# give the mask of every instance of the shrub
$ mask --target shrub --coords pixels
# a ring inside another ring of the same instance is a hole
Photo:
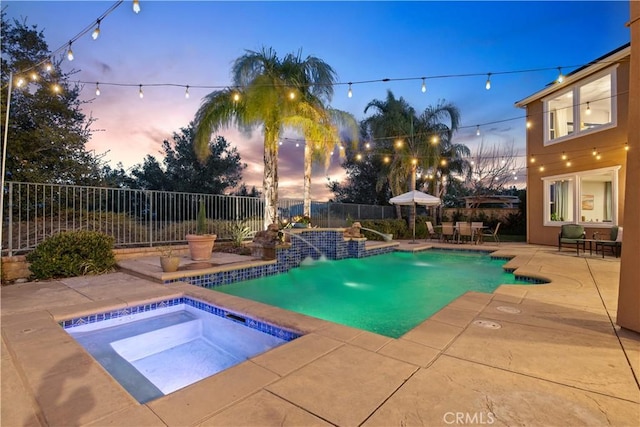
[[[36,247],[34,251],[27,255],[27,261],[31,263],[29,267],[35,278],[40,279],[71,277],[92,274],[103,274],[111,271],[116,267],[115,259],[112,249],[114,242],[114,238],[103,233],[91,231],[69,231],[54,235],[46,239]]]

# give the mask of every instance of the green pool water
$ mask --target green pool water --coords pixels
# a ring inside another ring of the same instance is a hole
[[[216,287],[216,291],[239,296],[330,321],[397,338],[416,326],[456,298],[468,291],[476,291],[490,293],[501,284],[528,284],[501,269],[505,260],[492,259],[489,255],[480,253],[431,250],[417,253],[396,252],[367,258],[332,261],[318,261],[291,270],[287,273]]]

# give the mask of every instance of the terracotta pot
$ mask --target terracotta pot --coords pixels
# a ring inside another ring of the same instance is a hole
[[[160,262],[163,272],[173,272],[177,271],[180,263],[180,257],[172,256],[161,256],[160,258]]]
[[[186,238],[189,245],[191,259],[195,261],[202,261],[209,260],[211,256],[217,235],[213,234],[201,235],[187,234]]]

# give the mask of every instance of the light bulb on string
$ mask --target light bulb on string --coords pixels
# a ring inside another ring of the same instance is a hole
[[[591,115],[590,103],[589,102],[585,103],[587,104],[586,113],[587,115]]]
[[[233,101],[236,102],[240,100],[240,94],[237,92],[236,91],[233,95]]]
[[[95,92],[96,96],[100,96],[101,92],[99,87],[99,83],[97,81],[96,84],[96,88]]]
[[[69,45],[67,53],[67,57],[69,61],[73,61],[74,59],[74,55],[72,49],[72,42],[69,42]]]
[[[30,76],[32,81],[34,81],[34,82],[38,80],[38,74],[35,72],[31,72]]]
[[[93,40],[95,40],[99,37],[100,33],[100,25],[101,21],[99,18],[97,21],[97,25],[93,32],[92,31],[92,36]]]
[[[190,95],[189,91],[189,87],[187,84],[185,92],[185,98],[188,99],[189,99]]]
[[[477,125],[476,134],[476,136],[480,136],[480,129],[479,125]]]
[[[144,97],[143,88],[142,90],[142,86],[140,83],[139,88],[139,96],[141,99]]]
[[[426,86],[426,80],[424,76],[422,79],[422,83],[421,90],[424,94],[425,93],[427,89]]]
[[[629,151],[629,147],[628,142],[625,142],[625,146],[624,147],[625,151]]]
[[[50,72],[51,72],[53,68],[52,61],[51,62],[50,60],[45,63],[45,71]]]
[[[562,83],[564,81],[564,77],[562,73],[561,67],[558,67],[558,71],[559,73],[556,81],[559,83]]]
[[[17,87],[21,87],[25,85],[25,80],[21,77],[19,78],[18,78],[16,83]]]
[[[491,73],[488,73],[486,82],[485,86],[486,90],[490,90],[491,88],[491,80],[490,82]]]
[[[140,12],[141,8],[140,7],[139,0],[133,0],[132,6],[133,10],[136,14]]]
[[[351,98],[352,98],[353,95],[352,90],[352,84],[350,81],[348,84],[348,97]]]
[[[562,160],[566,160],[567,158],[567,156],[565,152],[563,151],[561,156]]]
[[[592,151],[592,155],[595,156],[598,154],[598,153],[595,147],[594,147]]]
[[[56,93],[56,94],[61,92],[61,87],[58,83],[54,83],[52,87],[53,92]]]

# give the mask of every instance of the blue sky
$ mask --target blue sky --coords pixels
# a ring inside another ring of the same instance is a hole
[[[486,146],[514,144],[523,155],[525,142],[524,111],[515,108],[513,103],[539,90],[557,76],[557,66],[568,72],[628,42],[629,2],[603,1],[526,2],[522,1],[470,2],[298,2],[140,1],[141,13],[132,13],[131,1],[127,0],[102,21],[100,38],[92,40],[90,32],[73,43],[74,62],[64,61],[63,68],[79,70],[72,79],[100,83],[101,96],[95,97],[95,83],[85,84],[82,97],[92,101],[84,110],[97,120],[93,126],[96,131],[88,147],[104,154],[113,167],[120,161],[126,168],[143,161],[145,154],[159,155],[162,141],[191,121],[203,98],[212,89],[198,89],[193,86],[226,86],[230,81],[229,72],[232,61],[249,49],[272,47],[281,55],[298,51],[321,58],[335,69],[342,84],[335,87],[332,107],[351,112],[358,120],[366,117],[362,110],[371,99],[385,99],[387,89],[404,98],[419,111],[444,99],[460,108],[463,124],[455,139],[473,149],[483,140]],[[114,2],[88,1],[47,2],[23,1],[3,1],[7,17],[23,19],[43,30],[51,51],[62,46],[107,10]],[[258,131],[249,137],[231,129],[220,132],[236,147],[249,167],[244,176],[245,183],[262,187],[262,137]],[[302,197],[302,148],[286,142],[280,149],[280,197]],[[341,180],[342,170],[336,160],[329,170],[314,166],[312,196],[320,201],[330,196],[325,189],[326,176]],[[183,87],[144,87],[157,82],[191,86],[189,99],[185,99]],[[353,86],[353,97],[348,99],[346,82],[377,81]],[[486,73],[493,73],[491,90],[485,90]],[[498,73],[542,68],[547,71],[503,74]],[[422,75],[427,77],[427,93],[420,92]],[[144,99],[138,98],[138,84],[143,84]],[[106,83],[131,84],[135,87],[110,86]],[[380,82],[384,78],[414,80]],[[462,74],[482,74],[470,77],[453,77]],[[478,123],[481,127],[481,137],[475,134]]]

